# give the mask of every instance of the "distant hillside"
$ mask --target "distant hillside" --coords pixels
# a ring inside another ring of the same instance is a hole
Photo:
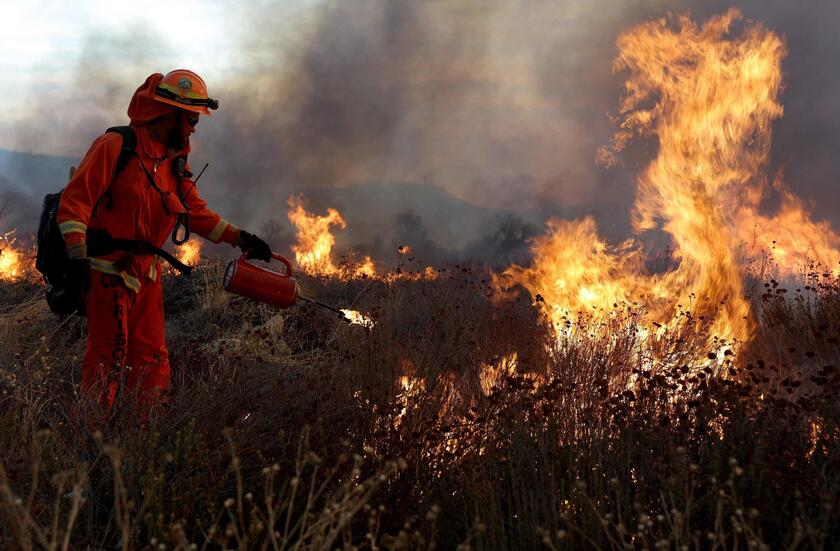
[[[321,212],[332,206],[341,212],[356,239],[361,239],[365,236],[393,239],[395,244],[407,244],[400,241],[417,242],[425,238],[449,249],[460,249],[488,232],[500,217],[506,216],[504,211],[479,207],[455,197],[445,190],[430,184],[396,183],[372,183],[340,188],[309,188],[302,191],[307,204],[314,210]]]
[[[79,159],[57,156],[17,152],[0,149],[0,206],[3,210],[0,219],[0,231],[7,231],[12,228],[17,228],[19,235],[25,235],[37,230],[37,220],[44,195],[61,189],[68,179],[70,167],[78,164]]]
[[[276,247],[285,250],[295,241],[293,229],[287,219],[283,201],[288,195],[301,193],[306,208],[318,214],[324,214],[329,207],[339,210],[348,225],[345,230],[335,230],[338,251],[352,250],[381,260],[398,259],[396,248],[402,245],[410,245],[420,260],[431,262],[473,260],[477,259],[501,262],[526,261],[528,257],[527,239],[542,232],[544,222],[550,215],[573,220],[589,214],[595,215],[607,240],[618,241],[626,234],[626,212],[620,211],[611,203],[564,209],[545,204],[543,212],[511,212],[477,206],[454,196],[445,189],[429,183],[368,183],[344,187],[312,187],[297,189],[276,189],[270,201],[278,207],[268,212],[264,204],[253,204],[233,216],[225,210],[230,206],[223,196],[214,196],[213,181],[206,181],[204,191],[211,205],[238,224],[267,236]],[[0,149],[0,209],[0,232],[15,228],[21,237],[36,231],[43,195],[59,190],[66,183],[70,167],[80,163],[76,158],[16,152]],[[257,194],[242,194],[256,202],[269,200]]]
[[[0,176],[13,183],[25,183],[39,192],[51,189],[59,189],[66,181],[69,174],[69,167],[78,165],[80,159],[77,158],[20,152],[0,149]]]
[[[520,248],[526,238],[536,232],[543,223],[537,214],[514,216],[504,211],[479,207],[455,197],[446,190],[431,184],[397,183],[371,183],[347,187],[319,187],[287,192],[302,194],[306,208],[323,215],[329,207],[337,209],[347,222],[347,229],[335,232],[339,248],[351,248],[379,259],[395,256],[396,247],[409,244],[420,257],[429,260],[473,258],[507,256],[507,252]],[[79,164],[75,158],[17,152],[0,149],[0,207],[6,206],[0,219],[0,230],[17,229],[19,235],[27,235],[36,229],[40,206],[44,195],[58,190],[66,183],[70,167]],[[274,234],[274,242],[287,247],[293,240],[292,229],[285,216],[285,210],[280,210],[268,220],[235,220],[243,225]]]

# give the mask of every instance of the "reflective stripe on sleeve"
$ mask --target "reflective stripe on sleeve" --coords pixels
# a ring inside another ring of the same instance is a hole
[[[73,220],[69,220],[59,224],[59,228],[63,236],[65,236],[69,233],[80,233],[85,234],[87,230],[87,226],[83,223],[79,221]]]
[[[222,218],[220,220],[210,233],[207,235],[207,239],[214,243],[218,243],[222,236],[225,230],[230,224]]]

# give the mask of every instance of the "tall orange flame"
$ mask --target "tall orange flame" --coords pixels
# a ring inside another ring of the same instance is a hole
[[[290,196],[287,202],[289,209],[287,214],[289,219],[296,228],[298,243],[292,246],[298,266],[304,271],[312,275],[321,275],[325,276],[338,275],[340,271],[338,267],[333,264],[331,256],[332,250],[335,244],[335,238],[331,232],[331,226],[337,226],[341,229],[346,228],[346,223],[337,210],[330,208],[325,216],[320,216],[308,212],[304,209],[301,197]]]
[[[671,236],[675,269],[655,275],[645,270],[641,250],[632,240],[613,247],[601,240],[591,218],[576,222],[549,221],[547,235],[535,240],[531,267],[511,266],[500,278],[504,284],[521,284],[535,296],[539,295],[550,319],[558,326],[568,314],[583,311],[603,320],[614,307],[634,302],[643,305],[657,324],[674,323],[679,305],[690,309],[696,318],[712,319],[711,334],[723,340],[748,340],[754,323],[749,304],[745,298],[742,278],[749,260],[745,251],[771,251],[779,272],[804,264],[808,258],[833,267],[840,258],[840,240],[826,223],[814,223],[801,201],[777,182],[784,203],[774,216],[759,215],[759,205],[768,194],[767,171],[771,139],[771,123],[784,113],[778,99],[782,82],[781,63],[787,51],[783,39],[760,24],[746,20],[740,32],[733,27],[743,16],[735,8],[699,26],[683,15],[640,24],[619,37],[615,71],[628,70],[618,132],[612,142],[612,151],[600,150],[598,160],[614,165],[616,155],[634,137],[657,138],[659,154],[639,176],[632,224],[637,233],[660,228]]]

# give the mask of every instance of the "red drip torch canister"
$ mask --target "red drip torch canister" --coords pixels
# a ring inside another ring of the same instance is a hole
[[[282,274],[269,269],[251,264],[244,253],[239,259],[230,262],[227,267],[223,279],[223,288],[229,292],[281,308],[288,308],[295,304],[299,297],[299,287],[292,274],[292,267],[288,259],[276,253],[272,253],[272,258],[279,261],[286,265],[286,273]]]

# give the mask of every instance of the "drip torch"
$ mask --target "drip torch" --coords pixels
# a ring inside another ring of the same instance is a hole
[[[229,263],[225,271],[222,283],[225,290],[234,294],[259,301],[283,309],[291,307],[299,300],[303,300],[329,310],[339,315],[343,321],[348,323],[352,321],[339,309],[331,306],[312,298],[300,295],[300,290],[292,272],[291,262],[281,255],[272,252],[272,258],[284,264],[286,273],[281,273],[265,267],[258,266],[250,262],[246,253]]]

